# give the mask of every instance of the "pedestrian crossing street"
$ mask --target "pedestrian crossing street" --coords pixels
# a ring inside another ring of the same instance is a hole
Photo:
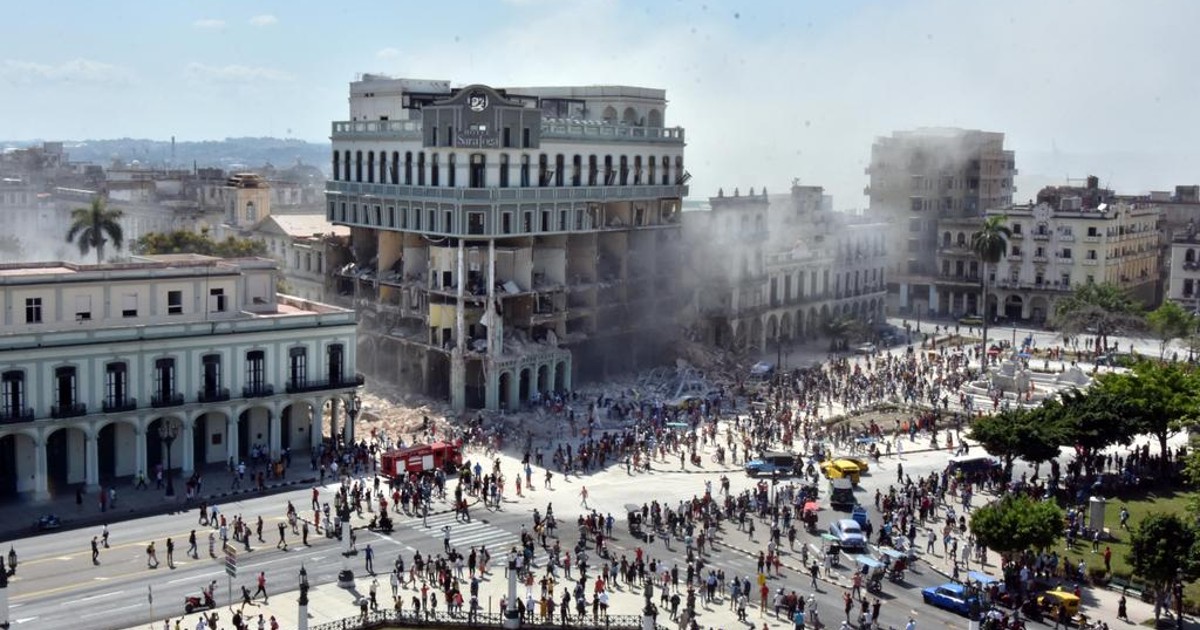
[[[420,518],[397,522],[398,527],[407,527],[440,541],[444,538],[444,527],[450,527],[450,545],[465,554],[471,547],[486,546],[493,558],[498,559],[505,557],[512,547],[520,547],[520,533],[508,531],[475,518],[468,522],[457,519],[453,512],[429,516],[427,523]]]

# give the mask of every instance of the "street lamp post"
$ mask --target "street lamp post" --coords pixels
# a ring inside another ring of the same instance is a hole
[[[18,557],[14,547],[10,546],[10,550],[7,555],[8,567],[7,575],[11,576],[15,574],[18,564]],[[0,566],[4,566],[1,560],[0,562]]]
[[[160,422],[159,431],[159,437],[166,447],[167,465],[165,473],[166,479],[166,497],[171,498],[175,498],[175,492],[173,483],[172,464],[172,447],[173,443],[178,436],[180,426],[177,420],[171,419],[165,419]]]
[[[306,569],[302,563],[299,573],[299,589],[300,593],[298,602],[299,606],[297,626],[298,630],[308,630],[308,617],[307,613],[309,584]]]
[[[342,567],[339,573],[338,578],[339,586],[346,588],[352,588],[354,585],[354,573],[350,567],[349,560],[350,556],[357,554],[354,549],[352,540],[353,534],[353,529],[350,522],[351,511],[348,504],[343,504],[343,506],[339,511],[339,515],[341,522],[343,542],[345,546],[343,553]]]

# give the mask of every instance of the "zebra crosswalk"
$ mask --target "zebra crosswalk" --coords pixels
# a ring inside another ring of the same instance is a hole
[[[449,527],[449,538],[451,546],[463,552],[472,547],[486,546],[494,557],[501,557],[511,548],[520,546],[520,533],[508,531],[475,518],[470,522],[459,520],[453,512],[429,516],[427,521],[419,518],[398,522],[397,526],[410,528],[432,538],[443,540],[446,532],[444,528]]]

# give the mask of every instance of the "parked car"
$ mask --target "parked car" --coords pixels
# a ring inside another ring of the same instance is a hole
[[[776,473],[782,476],[791,474],[795,468],[797,459],[794,454],[782,452],[764,452],[758,457],[746,463],[744,468],[747,474],[752,477],[763,475],[769,476]]]
[[[947,466],[947,471],[952,475],[961,470],[964,474],[985,473],[989,472],[1002,466],[998,460],[992,457],[985,455],[964,455],[951,457]]]
[[[866,539],[863,531],[858,522],[852,519],[841,519],[834,522],[829,529],[829,533],[837,539],[842,549],[850,551],[858,551],[865,550],[866,546]]]
[[[926,604],[952,611],[965,616],[969,615],[974,607],[978,611],[979,601],[976,596],[968,595],[966,587],[962,584],[950,582],[939,586],[927,587],[922,590],[922,597]]]
[[[874,355],[877,351],[877,347],[872,343],[863,343],[855,346],[854,350],[855,354],[864,355]]]
[[[856,465],[860,473],[865,473],[869,471],[870,467],[866,457],[855,455],[837,455],[832,458],[835,460],[843,460],[851,462]]]
[[[849,479],[830,479],[830,494],[829,503],[830,507],[836,510],[852,510],[857,504],[857,500],[854,494],[853,485]]]

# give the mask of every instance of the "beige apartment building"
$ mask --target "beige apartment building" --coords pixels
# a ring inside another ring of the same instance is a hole
[[[685,306],[677,286],[682,262],[680,214],[689,176],[684,169],[684,129],[667,126],[665,90],[613,85],[516,88],[452,87],[449,82],[365,75],[350,84],[349,119],[332,123],[332,180],[327,183],[327,219],[351,229],[352,263],[332,271],[337,291],[362,314],[362,367],[380,380],[451,401],[453,408],[514,409],[551,392],[570,390],[574,381],[661,363],[678,333],[677,315]]]
[[[1011,206],[1014,191],[1013,178],[1017,172],[1013,152],[1004,149],[1004,133],[948,128],[920,128],[912,131],[897,131],[890,136],[877,138],[873,145],[870,165],[865,170],[871,181],[863,193],[869,197],[869,213],[875,220],[888,222],[886,250],[889,254],[888,279],[888,307],[895,314],[941,313],[952,309],[946,303],[952,299],[962,300],[965,288],[959,281],[942,281],[938,264],[940,241],[939,223],[943,220],[979,218],[987,209]]]

